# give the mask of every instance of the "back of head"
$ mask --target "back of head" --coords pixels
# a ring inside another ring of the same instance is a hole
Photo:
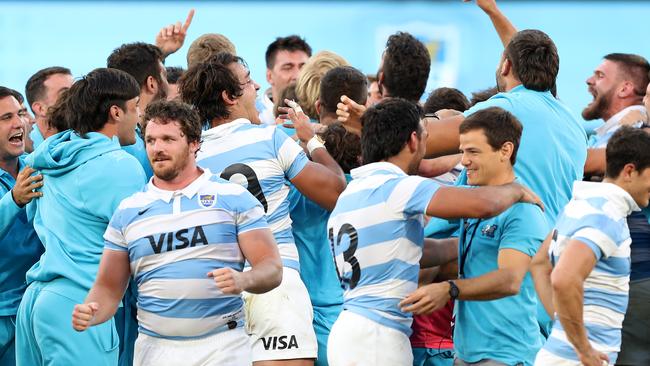
[[[330,51],[321,51],[311,58],[302,68],[296,84],[296,94],[301,103],[301,106],[306,114],[313,118],[317,116],[315,104],[320,98],[320,84],[323,77],[327,72],[337,67],[346,66],[350,64],[342,57]]]
[[[423,106],[424,113],[434,113],[442,109],[450,109],[462,112],[469,109],[470,104],[465,95],[460,90],[453,88],[441,87],[432,91]]]
[[[605,56],[604,59],[611,61],[617,64],[623,80],[628,80],[634,84],[634,93],[638,96],[644,96],[647,86],[650,82],[649,75],[650,69],[650,65],[644,57],[634,54],[616,53],[612,53]]]
[[[356,69],[350,66],[336,67],[328,71],[323,77],[320,84],[320,103],[321,113],[335,113],[341,96],[346,95],[360,105],[365,105],[368,97],[368,88],[367,79],[363,73]]]
[[[477,130],[482,130],[487,139],[488,144],[495,151],[501,148],[505,142],[510,142],[513,144],[513,151],[509,161],[514,166],[518,149],[520,143],[523,127],[519,120],[511,113],[499,107],[490,107],[478,111],[465,118],[459,127],[459,133],[464,134],[470,131]]]
[[[537,91],[549,91],[554,87],[559,70],[559,58],[556,46],[549,36],[543,32],[538,30],[524,30],[516,33],[504,50],[504,55],[511,63],[514,76],[518,79],[525,88]]]
[[[650,135],[642,129],[623,126],[615,132],[608,142],[606,149],[606,169],[605,176],[614,179],[618,177],[626,164],[634,164],[636,171],[640,172],[650,166]]]
[[[489,88],[473,92],[470,100],[470,107],[476,105],[476,104],[487,100],[498,93],[498,88],[495,86]]]
[[[144,86],[148,77],[150,76],[160,83],[162,83],[160,65],[163,59],[162,52],[157,46],[140,42],[135,43],[124,44],[113,51],[107,60],[107,67],[124,71],[134,77],[140,87]]]
[[[48,77],[55,74],[60,74],[71,75],[70,69],[58,66],[55,66],[42,69],[33,74],[28,80],[25,87],[25,93],[30,109],[34,102],[41,100],[45,97],[46,89],[44,84]]]
[[[190,46],[187,55],[187,64],[189,68],[198,63],[204,62],[219,53],[225,52],[236,55],[236,49],[234,44],[224,35],[215,33],[209,33],[199,36]]]
[[[363,126],[361,139],[362,159],[364,164],[374,163],[388,159],[399,154],[409,140],[412,133],[415,132],[419,135],[422,131],[420,121],[422,114],[422,108],[417,104],[404,99],[396,98],[385,98],[384,100],[366,110],[361,119],[362,126]]]
[[[237,77],[228,66],[233,63],[240,63],[245,64],[243,60],[239,57],[228,53],[223,52],[214,56],[205,62],[199,63],[194,65],[188,69],[179,81],[179,90],[182,101],[194,106],[198,112],[203,123],[208,127],[213,119],[224,119],[229,117],[230,113],[221,93],[226,92],[232,99],[240,97],[243,93],[242,87]]]
[[[166,67],[167,73],[167,79],[169,84],[177,84],[180,77],[184,74],[185,70],[181,67],[177,67],[169,66],[170,67]]]
[[[382,85],[389,97],[402,98],[415,102],[419,101],[425,90],[430,71],[431,62],[429,53],[424,44],[408,33],[403,32],[399,32],[390,36],[387,42],[383,58],[383,78]]]
[[[146,129],[147,125],[151,120],[155,120],[159,124],[165,124],[174,122],[178,123],[182,133],[186,138],[188,143],[195,142],[200,142],[202,130],[200,115],[188,104],[175,100],[171,101],[159,100],[149,104],[146,108],[144,118],[143,133],[146,137]]]
[[[306,53],[310,58],[312,54],[312,50],[308,43],[302,38],[297,35],[291,35],[286,37],[279,37],[268,46],[265,54],[265,58],[267,69],[272,69],[275,63],[275,59],[278,52],[283,51],[293,52],[298,51],[302,51]]]
[[[71,129],[82,136],[89,132],[100,131],[108,121],[110,108],[115,105],[126,110],[126,102],[140,95],[140,88],[135,79],[127,73],[120,70],[107,68],[99,68],[92,71],[74,83],[71,88],[65,91],[54,106],[48,112],[48,119],[51,125],[59,131]]]
[[[346,174],[360,165],[361,149],[359,136],[346,130],[341,123],[337,122],[328,126],[323,132],[319,134],[324,141],[325,146],[328,152]]]

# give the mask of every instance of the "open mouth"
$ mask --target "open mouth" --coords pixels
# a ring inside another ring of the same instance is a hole
[[[23,144],[24,134],[23,132],[18,132],[13,134],[9,136],[9,142],[13,144]]]

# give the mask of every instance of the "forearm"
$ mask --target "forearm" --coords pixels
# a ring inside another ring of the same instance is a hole
[[[518,186],[512,185],[504,185],[500,186],[485,186],[475,189],[480,191],[476,200],[476,216],[473,218],[482,218],[493,217],[501,213],[522,199],[523,191]],[[472,216],[468,216],[468,218],[472,218]]]
[[[124,295],[124,291],[121,292],[112,290],[107,286],[96,283],[92,288],[85,300],[85,304],[95,302],[99,305],[97,312],[89,325],[97,325],[105,322],[115,315],[120,302]]]
[[[345,175],[341,168],[338,164],[327,151],[327,150],[323,148],[319,148],[312,151],[310,156],[313,162],[317,163],[325,167],[335,175],[338,179],[340,184],[341,192],[345,189],[346,183]]]
[[[467,279],[461,279],[454,281],[458,287],[460,293],[459,300],[491,300],[498,299],[517,294],[521,285],[521,281],[517,281],[515,274],[511,271],[507,269],[500,269],[475,278]]]
[[[597,148],[593,149],[587,149],[587,158],[584,167],[584,175],[603,175],[605,171],[606,163],[606,154],[604,148]]]
[[[281,283],[283,270],[281,262],[278,258],[265,258],[253,266],[252,269],[243,273],[246,278],[245,285],[243,290],[252,293],[259,294],[267,292],[277,287]]]
[[[420,262],[421,268],[428,268],[438,266],[457,259],[458,255],[458,238],[437,239],[425,238],[424,240],[423,253]]]
[[[553,286],[553,301],[558,320],[560,321],[568,339],[578,352],[584,353],[591,347],[586,333],[583,318],[583,285],[581,280],[577,278],[566,279],[564,286]]]
[[[455,154],[440,157],[432,159],[423,159],[420,164],[419,171],[419,176],[430,177],[436,177],[446,173],[452,170],[460,161],[460,154]]]
[[[549,317],[553,318],[554,312],[555,312],[553,304],[553,291],[551,283],[551,275],[552,267],[549,262],[548,265],[545,263],[532,263],[530,270],[534,283],[537,294],[545,309]]]
[[[510,21],[497,7],[487,13],[504,47],[506,47],[517,31],[513,24]]]

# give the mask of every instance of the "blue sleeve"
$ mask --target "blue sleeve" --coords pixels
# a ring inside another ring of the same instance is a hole
[[[503,224],[502,234],[499,249],[515,249],[531,257],[535,255],[541,244],[548,234],[546,220],[541,210],[535,205],[524,203],[516,203],[509,211],[506,219]]]
[[[5,192],[0,200],[0,238],[3,238],[11,228],[18,215],[24,208],[20,208],[14,201],[12,195],[10,191]]]
[[[492,107],[499,107],[505,110],[512,112],[513,107],[511,101],[502,93],[500,93],[483,102],[478,103],[463,113],[464,116],[467,117],[472,114],[480,110]]]
[[[104,248],[107,249],[119,251],[128,251],[128,243],[125,238],[123,234],[123,210],[116,209],[110,220],[106,230],[104,234]]]
[[[294,178],[302,171],[309,161],[305,153],[298,143],[288,136],[282,131],[276,128],[273,135],[276,154],[278,160],[284,172],[286,177],[290,180]]]
[[[402,211],[407,215],[411,215],[426,214],[427,207],[435,194],[441,185],[430,179],[414,176],[410,176],[400,181],[395,188],[391,196],[390,201],[398,211]]]
[[[81,193],[86,209],[92,214],[102,218],[109,222],[121,201],[137,192],[141,191],[145,185],[146,179],[143,169],[139,162],[135,158],[121,150],[118,160],[112,155],[107,156],[107,159],[93,159],[97,160],[96,164],[89,165],[87,170],[78,176],[78,187],[84,187]],[[101,172],[95,172],[95,170],[100,168]]]

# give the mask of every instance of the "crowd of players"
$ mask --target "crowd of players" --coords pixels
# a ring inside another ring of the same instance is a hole
[[[605,121],[596,131],[586,131],[555,90],[560,58],[552,40],[541,30],[517,31],[492,0],[477,0],[477,4],[490,18],[505,48],[496,68],[496,87],[474,93],[470,100],[455,88],[437,88],[421,103],[432,62],[425,45],[406,32],[390,35],[376,77],[366,76],[334,52],[315,53],[300,36],[278,37],[266,50],[266,76],[271,88],[262,94],[233,43],[221,34],[203,34],[188,47],[187,69],[164,66],[165,57],[181,49],[193,16],[162,29],[153,44],[137,42],[121,45],[108,56],[106,65],[75,80],[65,66],[40,69],[26,83],[25,94],[0,86],[0,239],[4,252],[0,262],[0,365],[428,365],[649,365],[650,355],[646,334],[650,320],[650,226],[645,208],[650,198],[650,134],[646,133],[650,66],[641,55],[608,53],[586,82],[594,100],[581,112],[584,119]]]

